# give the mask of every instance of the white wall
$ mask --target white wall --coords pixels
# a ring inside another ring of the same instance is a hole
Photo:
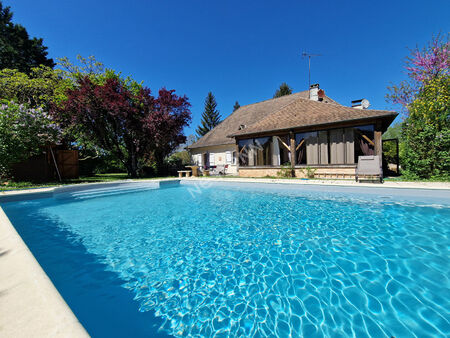
[[[237,174],[237,160],[238,162],[237,154],[235,154],[235,158],[233,158],[233,152],[236,152],[236,147],[233,143],[229,145],[225,145],[206,147],[191,149],[190,150],[191,157],[193,162],[200,166],[204,166],[202,154],[207,153],[211,162],[210,165],[218,165],[222,166],[228,165],[226,172],[228,174]],[[211,163],[213,159],[214,163]]]

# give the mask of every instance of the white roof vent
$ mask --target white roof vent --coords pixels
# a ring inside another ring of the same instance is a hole
[[[369,100],[365,99],[359,99],[361,100],[357,100],[351,101],[351,103],[353,108],[362,109],[367,109],[370,105],[370,104]]]

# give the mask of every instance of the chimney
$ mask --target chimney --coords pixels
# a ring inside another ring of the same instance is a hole
[[[319,84],[312,84],[314,85],[310,85],[309,92],[309,99],[316,101],[320,100],[319,99],[318,93],[319,91]]]
[[[351,103],[352,107],[358,109],[366,109],[370,106],[370,102],[366,99],[359,99],[361,100],[357,100],[351,101]]]
[[[325,91],[323,89],[319,89],[318,94],[318,101],[323,101],[325,97]]]

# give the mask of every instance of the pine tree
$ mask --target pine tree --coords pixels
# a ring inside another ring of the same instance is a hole
[[[206,134],[221,122],[221,117],[220,112],[216,109],[217,105],[214,95],[210,91],[205,100],[205,109],[202,115],[202,119],[200,124],[196,131],[199,136],[200,137]]]
[[[239,105],[238,101],[236,101],[233,107],[233,112],[240,108],[240,103]]]
[[[287,85],[288,84],[284,82],[280,85],[279,89],[277,89],[274,95],[274,98],[277,98],[285,95],[289,95],[292,94],[292,89],[291,87]]]
[[[53,68],[55,64],[52,59],[47,58],[47,47],[43,45],[43,40],[40,38],[30,38],[25,28],[19,24],[15,24],[11,21],[14,14],[10,11],[10,7],[4,7],[0,0],[0,69],[8,68],[17,69],[21,72],[29,73],[31,68],[36,67],[42,64]]]

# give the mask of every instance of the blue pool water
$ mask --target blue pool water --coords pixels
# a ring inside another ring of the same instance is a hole
[[[2,207],[39,262],[88,332],[95,337],[149,337],[170,335],[181,336],[297,336],[444,337],[450,335],[450,254],[450,196],[428,199],[413,190],[397,195],[393,192],[363,191],[334,188],[289,188],[273,185],[210,184],[200,187],[189,185],[165,189],[138,190],[122,194],[111,194],[106,190],[77,193],[20,202],[3,203]]]

